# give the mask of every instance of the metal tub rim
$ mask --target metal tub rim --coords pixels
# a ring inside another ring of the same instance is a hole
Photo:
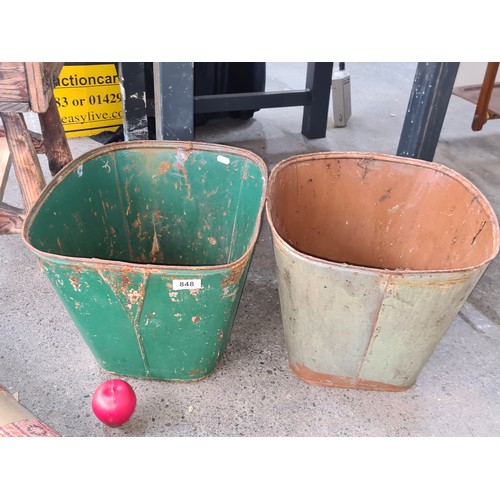
[[[267,167],[263,159],[251,151],[242,148],[213,143],[189,141],[139,140],[100,146],[84,153],[71,161],[60,170],[47,185],[32,208],[28,213],[23,225],[22,238],[27,247],[39,257],[51,261],[63,261],[80,266],[85,265],[99,265],[115,267],[137,269],[144,269],[150,272],[163,272],[167,270],[182,271],[218,271],[243,266],[249,258],[255,246],[260,231],[268,184],[268,172]],[[56,188],[60,184],[82,164],[105,153],[129,149],[182,149],[186,151],[209,151],[239,155],[253,162],[259,169],[262,175],[262,194],[253,233],[249,241],[247,250],[240,257],[225,264],[198,266],[139,263],[122,260],[114,260],[98,258],[68,256],[44,251],[33,246],[29,240],[29,231],[42,205]]]
[[[439,163],[387,154],[383,153],[356,152],[346,151],[340,152],[325,151],[321,152],[308,153],[291,156],[279,162],[272,170],[268,180],[268,186],[266,198],[266,215],[273,236],[278,244],[278,249],[287,251],[309,261],[313,261],[319,264],[366,272],[366,273],[394,275],[447,275],[477,270],[487,265],[498,255],[500,248],[500,229],[497,217],[489,201],[475,185],[462,175],[450,168]],[[412,166],[434,170],[446,175],[459,182],[471,193],[478,196],[481,204],[491,224],[493,242],[491,255],[483,261],[471,266],[448,269],[406,269],[401,268],[393,269],[363,266],[329,260],[311,255],[296,248],[283,239],[276,229],[272,215],[272,201],[270,197],[270,192],[280,171],[296,163],[303,163],[309,160],[317,160],[319,159],[331,159],[340,160],[344,159],[377,160],[392,163],[408,163]]]

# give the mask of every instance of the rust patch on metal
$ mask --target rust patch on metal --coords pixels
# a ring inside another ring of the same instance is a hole
[[[133,227],[136,228],[140,228],[142,224],[141,219],[141,217],[140,213],[137,213],[137,215],[136,219],[132,224]]]
[[[363,380],[350,377],[345,377],[317,372],[312,370],[303,364],[296,364],[294,365],[290,365],[291,370],[302,380],[313,385],[329,387],[346,388],[368,390],[398,392],[407,390],[412,386],[400,386],[374,381]]]
[[[132,305],[142,302],[142,301],[144,297],[144,286],[140,283],[137,290],[133,289],[130,289],[126,294],[128,301],[127,307],[130,309],[132,308]]]
[[[192,200],[191,191],[191,186],[188,180],[188,174],[184,164],[189,157],[190,153],[183,151],[178,151],[177,158],[178,160],[175,166],[175,168],[179,170],[182,174],[184,178],[184,182],[186,186],[188,193],[187,198]]]
[[[225,300],[230,299],[234,302],[238,293],[238,286],[241,280],[242,275],[245,269],[245,263],[247,262],[243,261],[231,268],[230,275],[221,282],[222,289],[223,293],[222,299]]]
[[[158,173],[161,175],[165,174],[171,167],[171,163],[166,161],[165,161],[161,163],[160,166]]]
[[[162,219],[163,219],[167,218],[165,217],[160,214],[160,210],[158,209],[155,210],[155,215],[154,215],[156,220],[159,221]]]
[[[231,268],[231,274],[221,282],[221,287],[225,288],[229,286],[235,286],[239,284],[242,275],[247,261],[243,261]]]
[[[210,237],[209,236],[208,241],[212,246],[217,244],[217,240],[213,237]]]
[[[224,337],[224,332],[221,330],[220,329],[217,335],[217,338],[219,342],[223,342],[222,341]]]
[[[121,277],[122,289],[124,293],[125,293],[128,288],[132,285],[132,281],[129,275],[125,272],[124,272]]]
[[[126,215],[127,217],[130,213],[131,207],[131,202],[129,190],[129,183],[130,179],[127,177],[125,180],[125,187],[124,192],[125,190],[125,195],[127,202],[127,206]]]
[[[202,319],[198,316],[193,316],[192,319],[193,324],[196,324]]]
[[[150,260],[153,264],[159,261],[162,262],[164,258],[164,255],[160,248],[157,232],[156,227],[155,220],[153,217],[153,227],[154,231],[152,247],[150,253]]]
[[[80,292],[81,290],[80,276],[74,274],[70,276],[70,281],[72,286],[75,291]]]
[[[197,369],[199,370],[193,370],[189,372],[190,377],[191,376],[194,376],[202,372],[200,371],[202,370]]]

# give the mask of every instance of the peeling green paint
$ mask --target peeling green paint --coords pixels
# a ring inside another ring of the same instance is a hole
[[[266,191],[267,169],[262,159],[246,150],[212,144],[158,141],[137,141],[98,148],[69,163],[50,183],[28,216],[24,228],[24,240],[41,261],[43,269],[101,367],[108,371],[122,375],[167,380],[197,380],[211,373],[225,351],[260,226]],[[224,163],[218,160],[220,154],[225,158]]]

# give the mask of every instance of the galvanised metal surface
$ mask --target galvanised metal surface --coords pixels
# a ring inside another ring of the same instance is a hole
[[[135,141],[98,148],[69,163],[51,182],[27,217],[23,233],[24,241],[39,258],[41,265],[99,364],[108,371],[122,375],[169,380],[195,380],[207,376],[216,366],[226,347],[254,246],[258,235],[266,192],[267,168],[260,158],[248,151],[230,147],[192,142]]]
[[[405,390],[414,384],[420,372],[499,248],[499,229],[495,214],[486,199],[469,181],[446,167],[422,161],[377,154],[351,153],[317,153],[288,158],[274,168],[269,181],[267,212],[273,238],[282,315],[290,367],[303,380],[318,385],[377,390]]]

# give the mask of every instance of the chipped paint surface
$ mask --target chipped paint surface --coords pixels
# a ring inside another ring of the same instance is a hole
[[[280,162],[272,171],[268,193],[267,212],[273,240],[284,329],[290,367],[299,378],[316,385],[372,390],[397,391],[411,387],[491,261],[499,251],[498,223],[487,202],[473,186],[455,172],[438,165],[414,159],[358,153],[321,153],[297,156]],[[394,207],[402,205],[407,212],[398,213],[399,221],[396,225]],[[475,247],[475,236],[481,240],[481,246]],[[438,239],[443,247],[436,249],[434,245]]]
[[[386,391],[395,392],[404,391],[410,388],[412,386],[402,386],[358,379],[332,374],[316,372],[310,369],[303,364],[290,365],[290,368],[299,378],[313,385],[342,388],[347,388],[367,390]]]
[[[178,149],[176,154],[176,158],[177,162],[174,167],[181,172],[184,180],[184,184],[187,190],[187,198],[192,200],[191,191],[191,185],[188,181],[188,173],[185,164],[191,154],[192,153],[183,149]]]
[[[131,289],[127,292],[128,303],[127,306],[130,310],[132,307],[132,305],[136,304],[141,300],[143,299],[144,290],[142,286],[137,290]]]
[[[167,161],[163,161],[162,163],[161,161],[160,167],[158,171],[159,174],[162,175],[166,173],[171,167],[171,163]]]
[[[37,203],[25,228],[24,239],[43,263],[43,268],[100,366],[107,371],[120,375],[163,380],[202,380],[214,370],[227,345],[252,252],[257,239],[265,198],[267,169],[261,159],[244,150],[219,145],[161,141],[136,141],[105,146],[87,153],[69,164],[52,182]],[[238,202],[230,199],[241,195],[243,173],[251,164],[259,181],[248,189],[246,213],[238,213]],[[230,169],[216,160],[219,152],[230,158]],[[174,289],[173,280],[184,283],[184,288]],[[59,198],[58,189],[70,191]],[[229,252],[231,242],[235,247]]]
[[[151,250],[149,256],[149,261],[152,263],[163,262],[164,258],[164,255],[161,249],[158,238],[156,222],[160,217],[158,213],[156,212],[152,219],[153,229],[153,238]]]
[[[223,279],[221,284],[223,288],[226,288],[237,285],[239,282],[247,264],[246,262],[241,262],[240,264],[233,266],[230,270],[230,275]]]
[[[75,291],[80,292],[81,290],[81,284],[80,280],[81,280],[80,276],[73,274],[72,276],[71,274],[70,281],[72,286],[74,290]]]

